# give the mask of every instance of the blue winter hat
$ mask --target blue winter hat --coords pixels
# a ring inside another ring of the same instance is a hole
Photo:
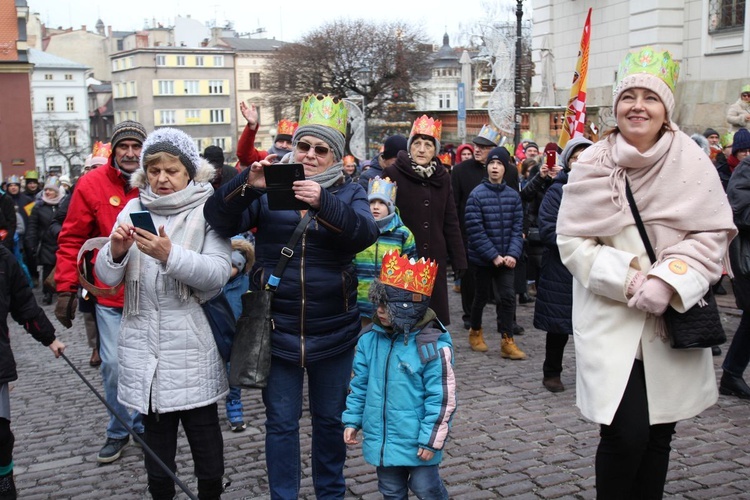
[[[501,161],[506,169],[510,168],[510,154],[505,147],[500,146],[492,149],[488,155],[485,163],[485,167],[488,166],[491,161],[496,160]]]
[[[750,132],[745,128],[740,128],[734,135],[732,146],[732,155],[736,156],[737,152],[746,149],[750,149]]]

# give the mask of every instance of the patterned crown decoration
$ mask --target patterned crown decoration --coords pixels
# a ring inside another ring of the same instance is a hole
[[[93,157],[99,157],[108,158],[111,153],[111,143],[104,143],[100,141],[96,141],[94,145],[92,153]]]
[[[277,128],[277,135],[287,135],[292,136],[298,127],[298,123],[290,120],[285,119],[281,119],[278,123]]]
[[[451,166],[452,164],[452,157],[450,153],[446,152],[438,155],[438,158],[443,165],[447,166]]]
[[[734,133],[732,132],[728,132],[722,136],[720,141],[723,148],[725,148],[729,147],[733,145],[733,141]]]
[[[393,287],[428,296],[430,296],[434,287],[438,268],[437,264],[432,260],[421,258],[416,261],[405,255],[401,256],[397,250],[391,250],[384,255],[382,262],[380,278],[382,283]]]
[[[439,142],[441,138],[442,128],[442,121],[431,118],[426,115],[423,115],[416,119],[411,130],[410,137],[412,137],[418,134],[425,135],[435,138]]]
[[[497,130],[493,127],[485,124],[482,127],[477,137],[481,137],[486,139],[495,144],[499,144],[501,139],[501,132]]]
[[[750,93],[750,84],[746,84],[748,85],[744,85],[741,89],[741,94],[744,93]]]
[[[345,137],[348,113],[343,101],[330,95],[313,94],[302,100],[300,111],[299,126],[312,125],[321,125],[340,131]]]
[[[377,176],[369,180],[368,189],[368,200],[377,199],[388,200],[392,206],[395,204],[397,191],[397,184],[388,177],[382,178]]]
[[[668,51],[657,52],[652,47],[648,46],[636,52],[629,52],[621,63],[618,69],[618,79],[615,89],[626,76],[642,73],[650,74],[660,78],[674,93],[679,74],[679,63],[673,59],[672,54]]]

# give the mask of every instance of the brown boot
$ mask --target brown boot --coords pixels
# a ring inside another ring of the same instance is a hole
[[[508,358],[514,360],[522,360],[526,359],[526,354],[517,347],[519,346],[516,345],[513,337],[510,337],[506,334],[502,334],[501,347],[501,358]]]
[[[489,349],[483,338],[483,329],[481,328],[477,330],[471,329],[469,331],[469,341],[471,349],[478,352],[485,352]]]
[[[555,377],[543,377],[543,383],[544,387],[549,391],[554,393],[563,392],[565,388],[559,376]]]

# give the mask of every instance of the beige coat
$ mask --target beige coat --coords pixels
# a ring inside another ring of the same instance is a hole
[[[585,417],[597,423],[610,425],[624,393],[635,357],[643,359],[646,381],[650,424],[673,422],[693,417],[716,402],[718,397],[712,358],[710,349],[676,350],[658,338],[655,332],[656,319],[641,311],[627,306],[626,287],[630,267],[648,271],[650,262],[637,229],[634,223],[612,237],[586,238],[559,235],[557,240],[562,260],[574,276],[572,318],[574,333],[577,370],[576,402]],[[676,290],[671,303],[679,312],[693,306],[708,290],[709,282],[704,275],[694,270],[670,266],[676,259],[666,259],[647,274],[663,279]],[[720,251],[727,246],[727,232],[701,233],[701,239],[711,240],[717,263],[721,258]],[[712,281],[718,280],[718,274],[707,278]],[[720,266],[708,266],[720,270]],[[676,268],[682,275],[671,270]]]
[[[747,119],[747,115],[750,114],[750,103],[746,103],[740,98],[734,104],[730,105],[727,111],[727,121],[730,125],[729,132],[735,132],[741,128],[747,128],[750,124],[750,120]]]

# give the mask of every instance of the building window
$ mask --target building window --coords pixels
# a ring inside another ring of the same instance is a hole
[[[222,94],[224,93],[223,86],[223,80],[210,80],[209,83],[209,94]]]
[[[48,132],[48,146],[52,148],[58,148],[59,146],[59,140],[56,129],[49,129]]]
[[[170,80],[160,80],[158,83],[159,95],[174,95],[174,81]]]
[[[53,74],[45,74],[44,77],[45,80],[53,80]]]
[[[185,80],[184,83],[184,88],[185,94],[191,95],[195,95],[199,94],[199,80]]]
[[[66,98],[66,110],[69,111],[75,111],[74,97],[70,96],[69,96],[67,97]]]
[[[49,112],[55,111],[55,101],[54,96],[50,96],[46,98],[46,110]]]
[[[166,64],[166,57],[163,55],[157,55],[155,59],[156,65],[159,66],[165,66]]]
[[[72,147],[77,147],[77,130],[75,129],[70,129],[66,132],[68,133],[68,138],[69,146]]]
[[[746,12],[746,0],[710,0],[709,5],[709,33],[730,30],[740,30],[744,27],[744,23]]]
[[[438,96],[439,103],[438,108],[441,109],[450,109],[450,97],[451,97],[450,93],[439,93]]]
[[[65,74],[65,80],[73,80],[73,75],[71,74]]]
[[[249,76],[249,89],[252,90],[258,90],[261,88],[260,79],[260,73],[250,73]]]
[[[186,109],[185,112],[185,119],[187,124],[196,124],[200,123],[200,109]]]
[[[224,123],[224,109],[214,109],[210,110],[210,122],[213,123]]]
[[[214,56],[213,59],[213,65],[216,67],[223,67],[224,65],[224,56]]]
[[[136,89],[136,83],[135,81],[131,81],[127,83],[128,91],[128,97],[133,97],[137,96]]]
[[[217,146],[223,150],[226,149],[226,139],[224,138],[213,138],[211,143],[215,146]]]
[[[175,110],[160,110],[160,120],[162,125],[168,125],[175,124],[176,120],[175,119]]]
[[[179,55],[176,57],[177,61],[177,66],[184,66],[186,65],[185,56],[183,55]]]
[[[200,67],[204,66],[204,57],[202,56],[196,56],[195,59],[195,64]]]

